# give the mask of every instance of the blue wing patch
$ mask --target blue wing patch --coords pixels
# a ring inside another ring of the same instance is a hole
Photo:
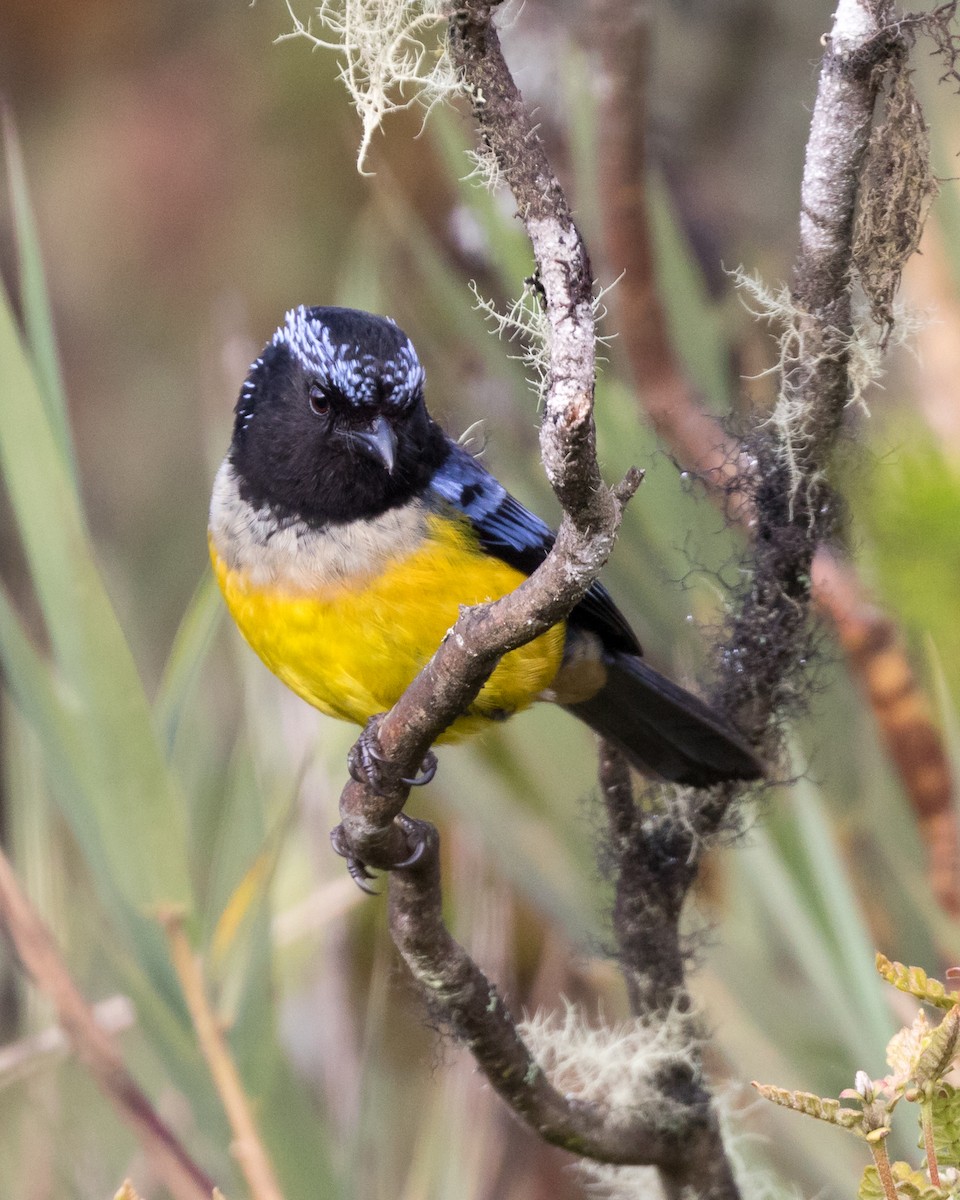
[[[480,462],[461,447],[451,442],[449,455],[431,479],[428,490],[436,498],[450,505],[468,519],[483,550],[528,575],[542,563],[554,543],[554,535],[546,524],[517,501]],[[571,613],[570,623],[598,635],[606,649],[639,655],[641,650],[634,633],[604,587],[596,582]]]

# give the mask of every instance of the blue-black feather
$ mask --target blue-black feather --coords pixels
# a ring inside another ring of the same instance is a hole
[[[455,443],[450,442],[448,456],[433,475],[428,489],[434,498],[450,505],[469,521],[484,551],[528,575],[541,564],[554,544],[554,535],[545,522],[518,502],[475,457]],[[604,587],[596,582],[570,614],[570,624],[598,635],[606,649],[638,655],[642,652],[636,636]]]

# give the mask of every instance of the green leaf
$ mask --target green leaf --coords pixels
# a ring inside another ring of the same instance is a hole
[[[864,1118],[862,1111],[843,1107],[837,1099],[824,1098],[808,1092],[790,1090],[770,1085],[759,1084],[755,1080],[752,1085],[762,1097],[776,1104],[849,1130],[863,1136],[861,1128]]]
[[[0,102],[5,153],[19,271],[19,293],[26,341],[36,372],[51,428],[75,488],[76,472],[69,428],[66,400],[35,222],[28,191],[21,149],[12,115],[8,106]]]
[[[948,992],[943,983],[926,975],[922,968],[906,966],[900,962],[892,961],[879,952],[876,957],[876,968],[881,977],[897,989],[912,995],[922,1001],[943,1009],[952,1009],[960,1000],[960,993],[954,991]]]
[[[913,1168],[909,1163],[898,1161],[891,1164],[891,1169],[896,1185],[898,1195],[909,1200],[942,1200],[944,1193],[932,1186],[924,1173]],[[876,1166],[870,1165],[864,1169],[858,1192],[858,1200],[886,1200],[886,1194],[880,1179]]]
[[[947,1014],[939,1025],[931,1033],[928,1041],[918,1059],[914,1071],[916,1081],[922,1088],[935,1083],[949,1070],[956,1055],[958,1038],[960,1034],[960,1008],[954,1006]]]
[[[169,755],[179,732],[187,702],[195,687],[207,656],[212,646],[224,612],[221,596],[214,577],[208,570],[200,582],[180,622],[164,671],[154,703],[154,717],[156,725],[164,740]]]
[[[0,655],[11,696],[39,739],[51,794],[70,821],[73,833],[97,885],[105,906],[137,951],[157,987],[170,993],[172,981],[158,924],[144,916],[141,907],[134,903],[135,886],[126,876],[136,854],[124,855],[124,848],[109,825],[104,829],[94,815],[102,795],[100,778],[92,768],[84,746],[86,731],[73,705],[66,701],[52,678],[49,667],[28,638],[6,591],[0,586]]]
[[[948,1084],[940,1083],[930,1100],[932,1115],[934,1146],[938,1163],[941,1168],[949,1167],[960,1168],[960,1090]],[[920,1148],[924,1148],[922,1133],[919,1142]]]

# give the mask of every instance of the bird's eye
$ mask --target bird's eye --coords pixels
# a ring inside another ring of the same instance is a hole
[[[312,384],[309,390],[309,400],[310,406],[314,413],[318,415],[325,415],[329,412],[330,406],[329,396],[319,384]]]

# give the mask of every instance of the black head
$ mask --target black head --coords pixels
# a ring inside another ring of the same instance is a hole
[[[423,487],[446,452],[443,432],[429,418],[423,400],[424,373],[411,341],[392,320],[359,311],[341,308],[301,307],[288,311],[284,322],[251,368],[238,399],[230,460],[237,474],[242,497],[257,506],[268,505],[280,516],[297,516],[315,525],[375,515],[407,500]]]

